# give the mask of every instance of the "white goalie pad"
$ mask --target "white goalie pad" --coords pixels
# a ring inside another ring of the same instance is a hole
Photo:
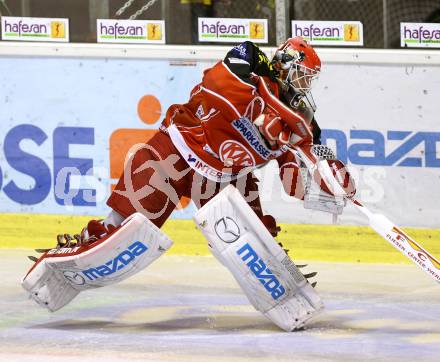
[[[239,284],[253,306],[278,326],[288,332],[303,327],[305,323],[320,312],[323,308],[323,304],[318,294],[281,247],[277,243],[261,221],[234,186],[230,185],[195,213],[194,220],[208,241],[209,246],[213,254],[223,265],[227,267]]]
[[[139,272],[150,264],[172,246],[172,241],[141,213],[135,213],[125,220],[117,230],[109,236],[90,245],[71,248],[52,249],[44,254],[22,280],[22,286],[37,303],[51,311],[55,311],[66,305],[81,291],[117,283]]]

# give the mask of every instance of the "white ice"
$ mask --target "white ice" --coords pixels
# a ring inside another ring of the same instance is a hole
[[[27,298],[20,285],[20,279],[31,265],[27,250],[0,250],[1,263],[0,268],[1,293],[0,308],[0,361],[62,361],[100,362],[129,361],[278,361],[438,361],[440,353],[440,286],[413,265],[384,265],[310,262],[306,272],[318,271],[318,290],[324,299],[326,311],[302,331],[287,333],[280,330],[251,307],[229,272],[212,257],[164,256],[147,269],[121,284],[82,293],[65,308],[52,314],[42,309]]]

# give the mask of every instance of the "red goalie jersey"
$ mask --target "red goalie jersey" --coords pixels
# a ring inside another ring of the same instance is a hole
[[[296,155],[292,150],[291,145],[308,144],[319,141],[319,128],[314,120],[308,122],[300,111],[287,99],[285,90],[281,91],[276,72],[267,58],[252,42],[246,42],[232,49],[224,59],[205,71],[201,83],[193,88],[188,103],[172,105],[168,110],[159,133],[151,139],[130,158],[107,204],[125,218],[136,211],[142,212],[159,227],[169,216],[181,197],[191,198],[199,208],[217,193],[222,183],[230,182],[237,184],[236,179],[245,181],[243,192],[258,191],[258,186],[252,172],[256,168],[265,164],[272,159],[276,159],[280,166],[280,174],[286,193],[302,198],[304,190],[298,173],[299,167]],[[258,197],[249,204],[259,216],[264,218]],[[277,132],[290,137],[277,137]],[[216,192],[210,193],[211,187]]]
[[[236,47],[228,53],[224,61],[219,62],[205,72],[201,83],[192,90],[190,100],[185,104],[174,105],[169,108],[161,129],[168,132],[175,146],[194,171],[213,181],[219,182],[232,180],[241,174],[249,172],[273,159],[277,159],[281,168],[281,176],[286,175],[286,166],[292,167],[296,166],[296,159],[288,145],[271,146],[253,123],[259,115],[270,113],[283,120],[292,132],[295,144],[319,142],[319,128],[314,120],[307,120],[299,110],[288,106],[280,98],[279,86],[273,76],[274,70],[267,58],[253,43],[247,42]],[[293,180],[291,175],[285,186],[286,191],[293,196],[296,187],[290,183],[297,181],[296,174]]]

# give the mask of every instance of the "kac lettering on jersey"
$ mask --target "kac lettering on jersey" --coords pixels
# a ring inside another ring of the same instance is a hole
[[[374,130],[351,130],[347,132],[335,129],[323,129],[321,136],[322,144],[332,146],[329,142],[335,142],[336,146],[336,152],[338,159],[345,163],[351,162],[353,164],[361,165],[384,166],[413,167],[440,167],[440,158],[438,158],[437,144],[440,143],[440,132],[387,131],[385,135],[381,132]]]
[[[135,258],[141,255],[148,250],[147,246],[139,241],[136,241],[112,260],[110,260],[104,264],[81,271],[89,280],[93,280],[110,275],[122,269],[132,262]]]
[[[281,284],[277,278],[266,265],[263,260],[259,257],[253,248],[247,243],[236,252],[246,264],[253,273],[263,285],[265,289],[269,292],[274,300],[276,300],[280,297],[285,294],[285,288]]]
[[[236,120],[232,122],[232,126],[240,133],[251,147],[264,159],[270,159],[271,151],[267,148],[265,146],[257,133],[258,132],[250,122],[247,118],[241,118]]]

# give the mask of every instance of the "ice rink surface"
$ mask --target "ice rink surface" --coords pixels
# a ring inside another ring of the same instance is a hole
[[[0,332],[0,361],[79,361],[84,362],[99,361],[278,361],[440,361],[440,286],[413,265],[344,264],[311,262],[306,271],[319,271],[317,288],[325,301],[326,311],[302,331],[290,333],[281,331],[251,306],[227,270],[211,257],[164,256],[142,272],[121,284],[82,293],[70,305],[52,315],[27,299],[19,281],[31,263],[26,257],[28,250],[0,250],[1,305]]]

